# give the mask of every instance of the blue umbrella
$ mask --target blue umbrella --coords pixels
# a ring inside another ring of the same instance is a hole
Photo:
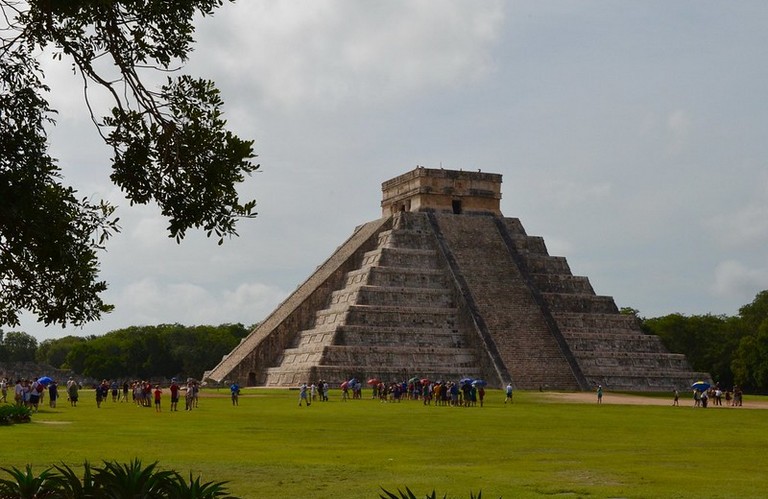
[[[53,382],[53,379],[47,376],[46,376],[39,378],[37,381],[42,384],[49,384]]]
[[[474,380],[471,378],[464,378],[460,380],[460,384],[471,384]]]
[[[697,381],[690,386],[695,390],[704,391],[710,388],[711,384],[707,382],[703,381]]]
[[[487,382],[481,379],[476,379],[478,380],[475,380],[471,383],[475,386],[486,386],[487,384]]]

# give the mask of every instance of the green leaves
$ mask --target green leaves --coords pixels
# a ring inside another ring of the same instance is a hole
[[[99,490],[99,496],[117,499],[130,499],[138,497],[145,498],[156,498],[160,499],[166,497],[165,492],[175,475],[173,471],[161,471],[156,469],[157,462],[144,466],[139,459],[135,458],[131,463],[104,462],[104,467],[95,469],[94,479]]]
[[[416,495],[407,487],[406,487],[404,492],[398,489],[399,496],[387,490],[382,488],[383,494],[379,495],[381,499],[417,499]],[[433,490],[431,494],[427,494],[424,499],[437,499],[436,492]],[[470,499],[482,499],[482,492],[480,491],[476,497],[474,493],[470,492]],[[447,499],[447,494],[443,496],[443,499]]]
[[[0,498],[29,499],[45,498],[84,499],[139,499],[207,499],[224,498],[237,499],[227,494],[225,486],[227,482],[201,482],[200,476],[194,479],[190,473],[188,482],[176,471],[164,471],[157,468],[157,461],[146,466],[137,458],[128,463],[109,462],[105,461],[103,467],[93,468],[85,461],[82,479],[66,464],[47,469],[38,474],[33,473],[30,464],[23,471],[16,468],[2,468],[11,478],[0,480]]]
[[[18,46],[0,60],[0,283],[0,324],[18,325],[20,309],[32,310],[46,324],[80,324],[97,318],[112,307],[103,303],[99,295],[107,286],[98,280],[98,263],[95,252],[117,228],[117,219],[111,220],[114,208],[105,202],[94,203],[76,198],[74,189],[61,185],[58,165],[48,154],[44,125],[51,121],[51,111],[42,95],[47,90],[40,80],[37,62],[32,59],[24,46]]]
[[[245,175],[257,170],[258,166],[251,163],[253,142],[240,139],[225,129],[226,122],[220,110],[222,103],[218,89],[209,81],[183,76],[162,86],[161,97],[169,106],[161,113],[153,114],[113,109],[112,116],[105,119],[105,124],[113,129],[106,141],[114,150],[112,181],[124,190],[132,202],[144,204],[154,199],[168,219],[170,236],[180,241],[189,228],[202,228],[209,237],[215,233],[221,245],[224,237],[236,235],[235,224],[237,218],[253,217],[254,200],[241,205],[235,186],[245,180]]]
[[[0,498],[27,499],[50,498],[56,497],[56,493],[61,483],[58,476],[49,468],[38,474],[33,473],[30,465],[27,465],[24,471],[16,468],[0,468],[11,476],[11,479],[0,479]]]
[[[230,497],[225,487],[227,482],[201,482],[201,477],[193,478],[191,472],[187,482],[178,475],[172,487],[169,487],[168,499],[184,499],[193,498],[206,499],[225,498]]]
[[[0,425],[8,425],[18,423],[25,423],[30,422],[32,411],[30,407],[15,405],[4,405],[0,406]]]
[[[71,59],[73,70],[84,78],[87,99],[90,82],[107,91],[113,100],[111,114],[99,119],[88,101],[87,106],[100,134],[113,151],[111,179],[127,194],[131,204],[156,202],[169,221],[169,235],[180,242],[190,228],[202,229],[222,245],[224,238],[236,235],[236,220],[255,216],[255,201],[240,201],[236,187],[259,166],[253,164],[253,141],[240,139],[226,128],[219,91],[212,82],[187,76],[170,79],[159,89],[144,85],[148,73],[177,71],[192,50],[195,15],[210,16],[223,0],[146,1],[118,0],[30,0],[26,2],[0,1],[3,24],[0,39],[0,284],[0,324],[18,325],[21,310],[31,310],[44,324],[78,325],[95,320],[113,308],[99,299],[107,284],[98,280],[99,263],[96,253],[119,228],[114,207],[103,201],[78,200],[75,190],[61,183],[59,168],[49,154],[44,125],[52,124],[53,111],[43,96],[49,90],[34,55],[44,48],[54,49],[54,60]]]
[[[248,330],[240,324],[225,324],[217,326],[184,326],[177,324],[154,326],[138,326],[117,330],[100,336],[73,341],[71,337],[43,342],[39,356],[45,358],[47,352],[55,351],[59,362],[57,368],[64,362],[67,368],[84,375],[100,379],[111,379],[127,377],[144,379],[153,378],[188,377],[201,378],[205,368],[215,364],[247,335]]]

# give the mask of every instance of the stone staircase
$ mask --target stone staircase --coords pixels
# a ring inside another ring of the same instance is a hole
[[[579,385],[571,367],[540,309],[531,291],[495,225],[494,216],[483,215],[473,216],[461,216],[437,214],[433,217],[455,264],[457,273],[461,274],[467,285],[467,291],[484,320],[494,344],[515,386],[526,389],[537,389],[543,387],[558,389],[579,389]],[[534,239],[524,242],[534,245],[538,244]]]
[[[460,310],[454,298],[455,292],[449,273],[437,250],[435,237],[423,213],[402,213],[394,216],[392,229],[378,234],[378,247],[364,254],[360,268],[348,272],[342,288],[332,292],[327,307],[317,312],[313,327],[299,332],[290,348],[285,349],[274,366],[266,370],[265,386],[293,386],[305,381],[379,378],[383,380],[401,381],[416,376],[439,380],[482,376],[478,353],[467,336],[468,332],[460,327]]]
[[[684,355],[668,353],[658,337],[644,334],[633,316],[620,314],[612,297],[596,295],[587,277],[573,276],[564,258],[549,256],[542,238],[527,236],[518,219],[504,219],[504,228],[513,244],[510,250],[521,256],[523,270],[540,294],[559,331],[576,361],[582,374],[590,386],[602,385],[614,390],[649,390],[658,391],[687,388],[696,378],[709,379],[709,374],[692,372]]]

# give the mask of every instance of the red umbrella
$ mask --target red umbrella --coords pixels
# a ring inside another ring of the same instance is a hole
[[[422,379],[420,381],[422,385],[428,385],[430,382],[430,380],[426,378]]]
[[[376,385],[380,383],[381,382],[380,379],[376,378],[372,378],[367,381],[368,386],[369,385]]]
[[[345,389],[343,388],[347,388],[348,384],[348,381],[343,381],[345,382],[341,383],[340,388]]]

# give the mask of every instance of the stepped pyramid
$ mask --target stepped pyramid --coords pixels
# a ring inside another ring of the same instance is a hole
[[[521,389],[589,390],[600,384],[614,390],[665,390],[688,388],[695,379],[709,379],[708,374],[692,372],[684,356],[667,352],[657,336],[643,334],[635,317],[621,314],[611,297],[596,295],[587,277],[573,276],[565,258],[549,255],[542,238],[527,235],[519,219],[501,216],[501,174],[419,168],[383,183],[382,218],[358,227],[349,239],[205,377],[216,382],[237,380],[241,385],[287,387],[322,379],[335,384],[352,377],[401,381],[414,376],[450,380],[481,377],[497,388],[509,382]]]

